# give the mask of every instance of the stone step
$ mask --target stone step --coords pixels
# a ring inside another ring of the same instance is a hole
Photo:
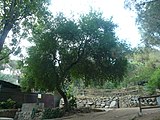
[[[13,118],[1,117],[0,116],[0,120],[13,120]]]

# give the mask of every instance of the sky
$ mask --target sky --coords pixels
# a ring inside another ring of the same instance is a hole
[[[89,13],[87,12],[92,8],[95,10],[102,12],[104,17],[107,18],[113,17],[112,21],[118,25],[118,27],[116,30],[116,34],[118,37],[119,38],[127,41],[127,43],[131,44],[132,47],[137,47],[140,42],[140,38],[141,39],[139,32],[138,34],[138,29],[135,23],[136,14],[133,12],[125,9],[124,6],[124,0],[51,0],[51,4],[50,9],[53,13],[55,15],[60,12],[63,12],[66,16],[70,17],[74,15],[76,19],[81,14]]]
[[[131,47],[137,47],[140,42],[140,40],[141,38],[136,25],[135,22],[136,14],[133,12],[125,9],[124,6],[124,0],[51,0],[50,10],[52,11],[53,15],[57,16],[57,13],[62,12],[67,16],[70,17],[74,16],[76,19],[80,16],[78,15],[84,14],[89,12],[91,8],[98,11],[102,12],[104,17],[109,19],[109,18],[113,17],[113,22],[119,26],[116,30],[116,34],[119,39],[122,40],[126,40],[128,44],[131,44]],[[26,55],[26,48],[32,45],[26,40],[21,43],[22,51],[23,54]],[[13,60],[14,59],[18,58],[16,56],[12,56]]]
[[[78,18],[80,14],[88,13],[91,7],[92,8],[95,10],[102,12],[104,17],[107,18],[113,17],[113,22],[117,24],[119,26],[116,30],[116,34],[120,40],[121,39],[128,41],[126,42],[132,45],[130,46],[132,47],[137,47],[140,42],[140,40],[141,38],[136,25],[135,22],[136,14],[131,11],[124,9],[124,0],[51,0],[51,4],[50,9],[53,13],[55,15],[60,12],[63,12],[66,16],[70,17],[74,15],[76,19],[77,18]],[[23,42],[22,47],[24,47],[24,52],[23,50],[24,55],[26,54],[26,50],[25,49],[29,43],[26,41],[27,42]],[[17,57],[13,56],[12,55],[13,59],[18,59]]]

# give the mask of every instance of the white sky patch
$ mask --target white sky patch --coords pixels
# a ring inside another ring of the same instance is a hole
[[[55,15],[60,12],[63,12],[66,16],[70,17],[74,15],[75,18],[79,17],[80,14],[87,13],[89,12],[90,8],[92,8],[95,10],[97,10],[103,12],[103,16],[107,18],[113,17],[113,22],[117,24],[119,26],[116,30],[116,35],[121,39],[125,40],[133,46],[131,47],[136,47],[140,42],[140,40],[141,38],[136,25],[135,24],[135,20],[136,14],[132,12],[125,9],[124,8],[124,0],[51,0],[52,4],[50,8],[50,9],[53,13]]]

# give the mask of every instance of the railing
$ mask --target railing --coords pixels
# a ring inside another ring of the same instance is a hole
[[[156,108],[160,108],[160,104],[152,105],[154,106],[149,105],[145,106],[142,105],[142,100],[150,98],[155,98],[157,100],[158,97],[160,97],[160,95],[153,95],[155,96],[151,96],[139,97],[138,99],[139,103],[140,113],[142,113],[142,109],[149,109]],[[159,103],[158,100],[157,103]]]

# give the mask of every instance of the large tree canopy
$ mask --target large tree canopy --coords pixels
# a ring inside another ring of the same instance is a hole
[[[5,40],[10,30],[11,32],[11,29],[13,33],[12,36],[12,41],[14,45],[17,41],[17,35],[18,37],[23,30],[24,32],[25,28],[21,31],[20,30],[22,26],[30,26],[34,21],[35,23],[37,16],[38,18],[42,17],[42,13],[44,16],[46,11],[46,6],[48,5],[49,1],[47,0],[0,0],[0,53],[1,53]],[[23,34],[23,36],[25,35],[26,37],[26,34]],[[34,20],[31,18],[35,18]],[[29,28],[26,29],[27,31]]]
[[[72,78],[81,79],[88,83],[92,80],[102,82],[106,80],[122,80],[123,77],[126,71],[127,61],[125,57],[126,51],[127,50],[126,45],[118,41],[118,38],[116,38],[114,28],[115,30],[116,25],[112,23],[111,18],[110,20],[106,20],[103,18],[101,13],[91,11],[88,15],[82,15],[79,20],[69,19],[60,14],[54,19],[52,23],[46,25],[49,27],[44,27],[45,24],[37,24],[34,30],[32,41],[36,44],[28,50],[29,56],[26,62],[26,71],[24,75],[29,82],[32,87],[39,89],[53,90],[57,90],[63,98],[65,103],[65,107],[68,108],[68,102],[65,89],[65,84],[73,80]]]

